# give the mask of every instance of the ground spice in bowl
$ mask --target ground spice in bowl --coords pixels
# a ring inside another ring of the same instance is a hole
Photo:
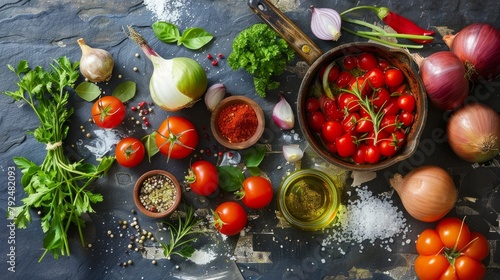
[[[243,103],[234,103],[222,109],[219,115],[217,122],[219,128],[222,134],[229,142],[234,143],[239,143],[247,140],[254,135],[258,125],[258,121],[257,116],[254,110],[250,105]]]

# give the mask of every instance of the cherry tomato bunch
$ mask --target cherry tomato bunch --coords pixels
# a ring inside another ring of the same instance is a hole
[[[367,52],[356,55],[348,55],[322,68],[318,77],[324,92],[319,97],[310,96],[306,102],[307,118],[308,126],[316,133],[326,149],[331,153],[347,161],[358,164],[373,164],[396,154],[406,140],[407,134],[415,118],[416,99],[408,88],[404,74],[401,70],[391,65],[385,60],[377,58],[374,54]]]
[[[486,269],[482,262],[489,254],[489,245],[487,240],[481,233],[475,232],[471,232],[467,224],[463,221],[457,218],[449,217],[441,220],[438,224],[435,229],[425,229],[419,236],[416,242],[416,249],[419,255],[416,259],[414,265],[417,276],[422,280],[429,279],[483,279],[486,273]]]

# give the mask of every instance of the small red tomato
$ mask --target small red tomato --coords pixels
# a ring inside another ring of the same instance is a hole
[[[252,176],[247,178],[243,181],[242,188],[237,192],[237,196],[240,197],[244,205],[252,209],[260,209],[266,207],[271,201],[273,197],[273,189],[272,185],[270,181],[260,176]]]
[[[384,74],[382,70],[378,68],[372,68],[372,69],[368,71],[365,75],[366,78],[372,87],[376,89],[381,88],[385,83],[385,79]]]
[[[336,121],[327,121],[323,126],[322,131],[322,135],[328,143],[329,142],[335,142],[336,138],[341,136],[344,132],[341,123]]]
[[[113,128],[117,126],[124,120],[126,113],[124,104],[117,98],[113,96],[105,96],[98,99],[93,105],[91,112],[94,123],[98,126],[104,128]]]
[[[335,100],[330,98],[323,98],[323,102],[321,107],[327,121],[340,121],[342,120],[344,115],[343,111],[339,110],[338,106]]]
[[[372,69],[377,67],[379,62],[378,61],[374,54],[366,52],[367,53],[361,53],[358,57],[358,67],[363,70],[366,71],[368,71]]]
[[[343,88],[349,84],[353,77],[351,73],[347,71],[341,71],[339,74],[339,76],[336,81],[335,83],[339,88]]]
[[[306,104],[306,110],[309,112],[314,112],[319,110],[320,106],[319,100],[317,98],[311,97],[307,99]]]
[[[365,161],[368,163],[373,164],[379,162],[381,157],[381,154],[379,149],[378,146],[372,145],[368,145],[365,152]]]
[[[360,106],[358,97],[357,97],[353,94],[345,92],[339,95],[337,100],[338,104],[340,110],[346,110],[349,112],[354,112],[358,110],[359,110]]]
[[[391,68],[385,71],[385,84],[390,87],[396,87],[400,86],[403,82],[405,77],[401,70],[396,68]]]
[[[400,129],[403,124],[400,122],[399,117],[398,115],[384,115],[382,119],[380,124],[380,128],[385,131],[389,133],[392,133]]]
[[[373,104],[377,110],[377,111],[385,106],[391,98],[389,91],[384,87],[383,87],[374,91],[374,92],[371,99]]]
[[[366,162],[365,158],[367,145],[365,144],[360,144],[356,149],[354,154],[352,156],[353,161],[358,164],[363,164]]]
[[[378,143],[380,154],[386,157],[390,157],[394,155],[398,151],[398,147],[394,142],[389,139],[385,139],[381,141]]]
[[[326,122],[326,119],[324,115],[321,111],[316,111],[308,115],[308,124],[311,129],[316,132],[321,132],[323,124]]]
[[[413,95],[407,94],[403,95],[401,95],[398,99],[398,105],[401,110],[412,113],[415,108],[416,104],[416,101]]]
[[[399,116],[399,119],[404,126],[407,127],[411,126],[413,122],[414,118],[414,115],[410,112],[403,111]]]
[[[356,147],[356,145],[354,142],[354,137],[349,133],[345,133],[345,134],[337,138],[335,142],[336,144],[337,152],[340,157],[349,157],[353,155],[355,151]]]
[[[336,65],[334,65],[330,70],[328,74],[328,82],[333,83],[337,80],[340,70],[338,66]],[[320,70],[320,74],[321,80],[325,74],[324,72],[326,71],[327,66],[325,66]]]
[[[185,177],[186,181],[190,185],[190,189],[195,193],[204,196],[208,196],[212,194],[217,190],[219,182],[219,178],[217,170],[214,164],[206,160],[198,160],[193,163],[188,171],[188,175]]]
[[[344,57],[342,62],[343,62],[344,69],[349,70],[351,70],[355,68],[358,64],[358,59],[357,57],[353,55],[349,55]]]
[[[128,137],[119,141],[115,149],[115,157],[118,163],[123,166],[129,168],[136,166],[142,162],[145,155],[145,148],[142,142],[138,139],[132,137]]]
[[[217,207],[213,213],[214,217],[214,225],[219,232],[226,235],[231,236],[235,235],[241,232],[247,223],[247,215],[245,210],[239,203],[231,201],[227,201],[222,203]]]

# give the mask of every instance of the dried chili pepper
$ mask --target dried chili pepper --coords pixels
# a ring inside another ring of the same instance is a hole
[[[346,11],[340,14],[343,15],[356,10],[364,9],[368,9],[374,11],[381,20],[393,29],[399,34],[403,34],[425,36],[433,36],[435,33],[435,31],[425,29],[419,26],[415,23],[409,19],[393,12],[389,8],[385,7],[367,6],[357,6]],[[433,39],[424,39],[412,38],[408,37],[407,39],[420,44],[426,44],[432,42]]]

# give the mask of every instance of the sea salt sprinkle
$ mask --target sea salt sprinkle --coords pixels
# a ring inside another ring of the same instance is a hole
[[[153,19],[160,21],[165,21],[174,24],[178,24],[181,17],[186,11],[186,7],[190,6],[190,0],[144,0],[144,4],[148,10],[153,13]]]
[[[341,247],[342,244],[360,244],[360,253],[367,244],[374,246],[377,244],[388,251],[392,251],[390,244],[394,243],[394,237],[400,237],[405,238],[408,232],[408,228],[406,224],[406,219],[398,208],[392,204],[392,201],[388,195],[374,196],[367,186],[355,188],[355,195],[350,198],[346,206],[342,206],[339,210],[338,219],[334,225],[332,232],[323,241],[322,246],[336,248],[343,254],[347,253]]]

